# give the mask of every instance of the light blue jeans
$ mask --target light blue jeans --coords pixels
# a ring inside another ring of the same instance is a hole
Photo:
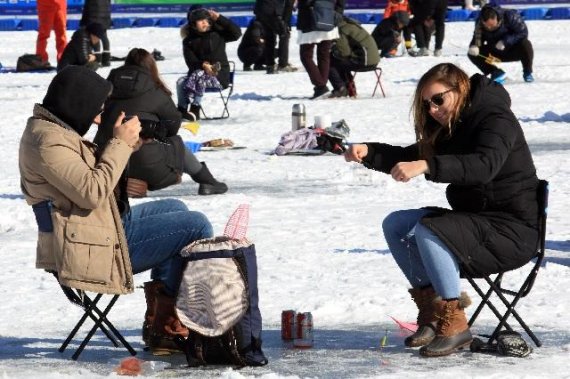
[[[390,214],[384,219],[382,226],[385,238],[396,262],[412,286],[417,288],[431,285],[437,294],[444,299],[458,298],[460,294],[460,275],[457,259],[447,246],[428,228],[419,223],[421,218],[431,212],[428,210],[422,209],[399,210]]]
[[[169,295],[175,295],[178,289],[183,269],[183,260],[179,254],[180,250],[189,243],[204,238],[211,238],[213,234],[213,229],[208,219],[202,213],[189,210],[183,202],[175,199],[163,199],[132,206],[129,213],[123,216],[123,224],[128,244],[132,268],[135,274],[151,269],[151,277],[155,280],[160,280],[164,282],[166,291]]]

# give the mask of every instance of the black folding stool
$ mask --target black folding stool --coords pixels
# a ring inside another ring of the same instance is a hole
[[[94,321],[94,325],[83,340],[72,356],[72,360],[77,360],[97,330],[100,329],[115,347],[120,347],[117,338],[133,357],[137,353],[107,318],[108,314],[118,299],[120,295],[113,295],[103,311],[99,310],[98,303],[104,295],[98,292],[92,300],[84,291],[75,289],[59,284],[62,290],[71,303],[83,309],[84,313],[66,339],[58,350],[62,354],[88,317]],[[50,272],[58,279],[57,273]]]
[[[221,101],[222,99],[223,109],[221,115],[216,117],[211,117],[207,115],[202,104],[201,109],[202,119],[209,120],[213,120],[224,119],[229,118],[230,115],[228,107],[228,104],[234,88],[235,66],[235,61],[229,61],[230,70],[229,77],[229,84],[227,88],[206,88],[204,93],[215,93],[219,94]]]
[[[493,280],[490,275],[474,276],[483,279],[490,286],[485,294],[474,280],[474,277],[462,271],[462,276],[467,279],[474,289],[482,299],[468,323],[470,327],[472,326],[482,310],[486,305],[495,315],[498,319],[499,323],[491,335],[484,335],[488,338],[488,344],[492,344],[496,339],[499,332],[503,329],[511,331],[513,330],[507,321],[511,314],[537,346],[540,347],[542,343],[524,321],[515,308],[520,299],[526,297],[532,289],[545,254],[545,246],[546,224],[548,207],[549,183],[544,180],[540,180],[537,192],[537,197],[539,208],[539,240],[537,245],[534,265],[519,289],[508,289],[502,286],[502,281],[503,277],[507,272],[498,273]],[[504,315],[500,313],[490,299],[493,294],[500,299],[506,308]],[[505,295],[512,297],[510,302]]]

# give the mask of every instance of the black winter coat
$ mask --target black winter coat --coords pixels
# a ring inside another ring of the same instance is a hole
[[[185,149],[181,138],[177,135],[181,121],[181,115],[171,97],[154,83],[149,72],[144,68],[137,66],[123,66],[110,71],[108,79],[113,85],[113,92],[107,100],[100,124],[94,142],[103,147],[112,136],[114,124],[120,112],[124,111],[127,116],[137,115],[142,123],[150,121],[158,123],[168,138],[169,144],[160,143],[156,141],[144,144],[139,150],[131,155],[128,168],[128,176],[147,181],[150,191],[163,188],[178,182],[182,173]]]
[[[61,58],[58,62],[57,69],[58,72],[68,65],[77,65],[82,66],[88,64],[89,54],[92,54],[93,48],[90,38],[89,33],[87,33],[83,27],[74,32],[71,39],[68,43],[63,52]]]
[[[80,23],[81,26],[86,26],[92,23],[98,23],[102,25],[107,31],[111,26],[111,0],[85,0],[85,2],[82,11],[82,15]]]
[[[499,40],[504,42],[506,50],[523,40],[528,38],[528,29],[522,17],[516,9],[504,9],[497,6],[492,6],[488,5],[485,7],[493,8],[496,12],[498,16],[497,18],[500,22],[499,28],[493,31],[487,31],[482,25],[482,21],[478,18],[473,37],[470,44],[481,47],[485,44],[494,47]]]
[[[304,33],[310,32],[312,31],[311,8],[314,0],[298,0],[297,29]],[[336,0],[335,7],[335,11],[341,16],[344,12],[345,4],[345,0]]]
[[[398,28],[398,24],[394,16],[384,19],[376,26],[371,34],[379,50],[383,52],[390,50],[397,45],[396,38],[400,35],[400,31]]]
[[[182,31],[187,33],[183,41],[183,53],[186,64],[189,70],[188,74],[202,68],[202,64],[207,61],[211,64],[218,62],[221,64],[221,69],[218,73],[217,77],[223,88],[227,88],[229,84],[229,75],[230,69],[226,51],[226,43],[238,40],[241,35],[241,31],[240,27],[226,17],[220,15],[217,20],[213,23],[211,29],[204,33],[198,32],[192,25],[186,25]]]
[[[464,269],[472,273],[488,274],[517,268],[525,264],[533,257],[538,241],[538,208],[537,197],[538,181],[533,161],[521,127],[510,108],[510,97],[503,87],[492,82],[480,74],[476,74],[471,79],[470,103],[464,109],[458,122],[453,126],[451,136],[441,138],[436,144],[434,157],[428,160],[429,173],[426,178],[434,182],[449,183],[445,194],[453,211],[438,209],[420,221],[435,232],[458,257]],[[385,144],[368,144],[369,152],[364,162],[365,166],[387,173],[397,162],[420,160],[417,144],[406,147],[393,146]]]
[[[261,17],[265,16],[269,17],[282,18],[284,12],[285,4],[285,0],[256,0],[254,7],[254,13],[257,17]]]
[[[257,20],[253,19],[249,24],[240,41],[237,52],[239,59],[245,64],[249,65],[257,62],[263,59],[263,55],[265,44],[263,29],[263,25]]]

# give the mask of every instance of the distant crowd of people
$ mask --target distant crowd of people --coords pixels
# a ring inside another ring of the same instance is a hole
[[[95,142],[103,146],[113,136],[113,122],[121,111],[139,118],[144,125],[161,125],[163,143],[149,137],[138,151],[132,155],[127,171],[127,189],[131,197],[145,197],[147,192],[179,183],[184,172],[198,183],[200,195],[221,194],[229,190],[226,184],[214,178],[207,166],[186,149],[177,133],[181,123],[200,120],[202,96],[207,88],[226,89],[230,83],[230,66],[226,50],[226,44],[240,40],[237,53],[245,71],[258,70],[271,74],[295,72],[299,69],[289,63],[289,48],[292,13],[297,10],[297,30],[300,59],[313,87],[311,99],[357,97],[354,72],[374,70],[382,59],[407,54],[412,57],[428,56],[431,37],[435,35],[434,57],[442,54],[447,0],[390,0],[378,25],[369,33],[359,22],[344,15],[345,0],[327,0],[335,16],[333,24],[328,28],[317,27],[313,18],[314,2],[306,0],[257,0],[254,9],[255,16],[244,31],[229,18],[214,10],[195,5],[188,10],[185,24],[181,27],[182,51],[188,72],[178,79],[176,85],[176,103],[172,99],[172,93],[162,81],[153,55],[144,49],[134,48],[128,54],[123,65],[112,70],[107,79],[113,84],[113,91],[107,99]],[[37,0],[39,23],[36,53],[48,62],[47,39],[52,29],[56,31],[57,71],[69,66],[85,66],[93,70],[101,66],[109,66],[111,61],[110,45],[107,32],[111,25],[111,0],[86,0],[79,28],[67,43],[65,35],[66,2],[59,0]],[[468,58],[491,80],[502,84],[507,74],[496,64],[500,62],[522,61],[524,81],[533,82],[533,49],[525,22],[516,10],[505,9],[493,2],[482,6],[468,50]]]

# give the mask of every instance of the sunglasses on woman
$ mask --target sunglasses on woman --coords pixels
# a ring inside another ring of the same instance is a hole
[[[432,103],[436,109],[442,106],[445,102],[444,95],[452,91],[454,89],[449,89],[445,91],[440,93],[434,94],[430,99],[426,100],[422,100],[422,103],[425,109],[429,111],[431,107]]]

